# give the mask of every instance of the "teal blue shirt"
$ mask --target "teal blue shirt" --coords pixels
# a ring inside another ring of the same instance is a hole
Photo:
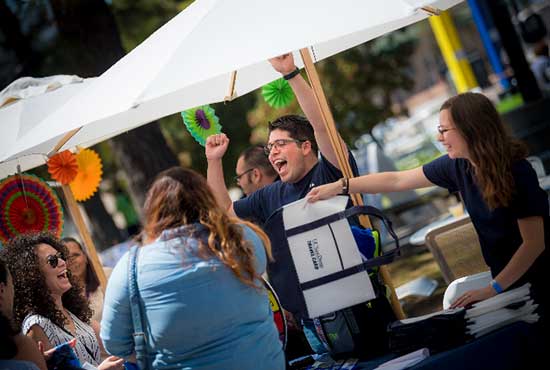
[[[137,279],[147,330],[147,344],[153,369],[241,369],[270,370],[285,369],[284,356],[266,293],[245,285],[216,258],[203,259],[196,255],[197,239],[190,236],[189,229],[197,224],[163,232],[158,240],[151,244],[141,247],[138,256]],[[134,352],[132,319],[129,304],[128,271],[128,256],[126,253],[114,268],[107,287],[101,327],[101,337],[107,352],[124,358]],[[265,251],[260,239],[250,228],[243,226],[244,237],[254,245],[257,272],[264,273],[267,261]],[[204,227],[199,226],[201,231],[198,237],[203,239],[209,235]]]

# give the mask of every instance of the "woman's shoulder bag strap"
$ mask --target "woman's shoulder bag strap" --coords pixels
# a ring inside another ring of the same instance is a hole
[[[146,335],[143,326],[142,315],[137,282],[137,262],[138,246],[134,246],[130,249],[129,256],[128,273],[130,297],[130,307],[132,316],[134,332],[133,336],[135,347],[136,360],[140,370],[148,370],[149,368],[146,343]]]

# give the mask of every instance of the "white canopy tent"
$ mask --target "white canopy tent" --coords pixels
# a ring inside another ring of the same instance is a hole
[[[289,51],[308,47],[315,62],[362,43],[425,18],[432,12],[447,9],[463,0],[387,0],[380,2],[357,0],[343,0],[339,1],[317,0],[262,2],[251,0],[198,0],[158,30],[86,88],[82,89],[17,140],[7,143],[0,157],[0,177],[15,172],[15,165],[20,164],[25,169],[38,165],[39,160],[22,159],[37,153],[48,154],[64,136],[68,141],[56,149],[62,150],[79,146],[86,147],[162,117],[204,104],[225,101],[234,71],[238,71],[232,97],[245,94],[279,77],[266,60]],[[303,67],[301,58],[295,57],[298,66]]]
[[[292,51],[300,51],[301,58],[294,58],[299,68],[305,66],[343,173],[347,176],[352,175],[348,163],[344,161],[333,120],[312,63],[413,23],[451,7],[463,0],[385,0],[381,2],[358,0],[279,0],[275,2],[265,2],[254,0],[196,0],[193,4],[158,30],[98,78],[52,113],[48,115],[30,131],[7,146],[0,159],[4,175],[15,172],[16,165],[23,162],[22,158],[33,153],[45,153],[74,147],[91,145],[162,117],[201,105],[233,99],[280,77],[269,65],[267,59]],[[394,309],[401,319],[403,314],[393,293]],[[389,283],[384,267],[380,267],[384,280]],[[370,226],[367,218],[365,226]]]
[[[85,80],[75,75],[57,75],[40,78],[23,77],[15,81],[3,90],[0,94],[0,158],[6,157],[11,146],[30,132],[47,116],[53,112],[91,83],[93,79]],[[35,167],[44,164],[46,160],[45,156],[57,143],[56,139],[51,139],[33,148],[33,152],[23,156],[16,156],[19,158],[11,163],[0,163],[0,179],[16,172],[16,165],[20,165],[23,170]]]

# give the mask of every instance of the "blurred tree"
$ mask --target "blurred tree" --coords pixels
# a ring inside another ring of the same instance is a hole
[[[399,89],[405,90],[413,88],[413,80],[408,72],[409,58],[412,54],[416,45],[416,39],[405,31],[400,31],[364,44],[321,62],[319,68],[324,88],[340,132],[348,143],[353,143],[362,134],[371,130],[374,125],[392,116],[392,94]]]
[[[51,9],[47,3],[42,2],[20,3],[10,2],[11,8],[8,6],[8,2],[1,2],[0,7],[0,34],[4,37],[0,37],[0,60],[7,61],[8,68],[0,68],[0,80],[2,84],[0,88],[18,78],[24,76],[38,76],[63,73],[58,70],[59,66],[46,56],[45,49],[57,35],[57,28],[52,27]],[[120,232],[105,209],[97,192],[91,199],[84,203],[92,226],[92,236],[98,249],[102,249],[122,240]],[[50,177],[44,165],[31,171],[41,177],[46,179]]]
[[[125,54],[114,17],[108,5],[102,0],[86,0],[77,2],[65,0],[50,0],[58,27],[61,45],[55,50],[64,50],[63,54],[68,62],[64,68],[69,67],[83,77],[97,76],[105,71]],[[150,123],[113,138],[110,142],[117,162],[121,168],[128,170],[132,173],[127,173],[130,195],[134,203],[140,209],[144,202],[147,188],[158,172],[178,164],[177,158],[167,145],[158,125]],[[70,49],[70,53],[65,52]]]
[[[30,71],[36,70],[37,56],[30,44],[30,40],[23,34],[21,25],[17,17],[8,6],[6,1],[0,2],[0,33],[1,37],[0,48],[0,88],[2,88],[21,76],[29,75]]]
[[[407,90],[412,89],[414,83],[409,68],[409,58],[415,50],[417,38],[414,32],[408,28],[402,31],[395,32],[358,46],[315,64],[325,93],[339,131],[347,143],[354,143],[358,137],[371,130],[373,126],[393,115],[391,108],[392,102],[392,95],[398,90]],[[260,141],[265,140],[267,133],[266,123],[281,115],[290,113],[301,112],[295,100],[288,108],[277,110],[269,107],[264,101],[259,91],[255,93],[260,97],[254,110],[248,114],[249,122],[254,126],[253,139]]]

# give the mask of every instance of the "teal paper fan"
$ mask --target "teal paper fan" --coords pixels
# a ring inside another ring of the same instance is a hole
[[[181,115],[184,123],[190,133],[197,142],[203,146],[205,146],[206,139],[210,136],[221,133],[222,126],[219,123],[219,119],[215,114],[215,110],[208,105],[204,105],[181,112]]]
[[[262,87],[262,94],[267,104],[274,108],[283,108],[289,105],[294,98],[294,94],[288,82],[282,78],[280,78]]]

